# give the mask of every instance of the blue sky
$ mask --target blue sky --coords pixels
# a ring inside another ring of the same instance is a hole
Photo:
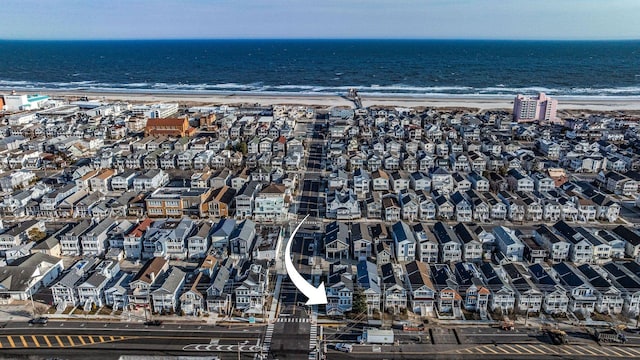
[[[492,39],[640,39],[640,0],[204,0],[1,0],[0,39],[150,39],[199,38],[419,38]]]

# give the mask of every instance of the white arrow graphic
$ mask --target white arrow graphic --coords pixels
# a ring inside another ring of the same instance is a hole
[[[291,258],[291,246],[294,238],[300,227],[309,216],[308,214],[291,234],[288,242],[285,248],[285,268],[292,282],[308,299],[305,305],[311,305],[326,304],[328,301],[326,295],[325,287],[323,282],[316,288],[305,280],[295,267]]]

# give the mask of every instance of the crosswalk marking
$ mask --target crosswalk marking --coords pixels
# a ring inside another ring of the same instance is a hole
[[[269,352],[271,342],[273,335],[275,324],[274,323],[270,323],[267,327],[263,343],[263,351]]]
[[[494,349],[490,347],[486,346],[485,345],[484,349],[495,354],[496,354],[498,353],[499,352]]]
[[[608,351],[611,353],[615,354],[615,356],[623,357],[628,356],[634,356],[634,355],[620,348],[610,348]],[[604,350],[599,350],[602,351]]]
[[[545,345],[537,345],[547,353],[554,354],[556,353],[555,350],[550,348]]]
[[[49,336],[43,336],[44,339],[47,344],[48,347],[52,347],[52,345],[48,337]]]
[[[598,353],[597,355],[610,355],[613,349],[603,348],[590,347],[590,351],[592,351]],[[613,352],[615,356],[620,356],[620,355],[614,352]]]
[[[65,346],[61,340],[59,336],[55,336],[56,339],[59,344],[60,347],[65,347]]]
[[[581,350],[585,351],[590,354],[593,355],[599,355],[594,352],[590,350],[586,347],[582,347]]]
[[[285,318],[280,318],[276,319],[276,322],[285,323],[306,323],[310,321],[308,318],[293,318],[287,317]]]
[[[513,347],[515,348],[516,346],[517,348],[530,354],[534,354],[534,352],[529,349],[525,347],[520,345],[515,345],[514,343]]]
[[[36,347],[40,347],[40,345],[35,335],[32,335],[31,337]]]
[[[502,344],[500,347],[501,350],[504,350],[506,348],[512,352],[519,354],[521,354],[522,353],[518,350],[514,348],[509,345]]]
[[[457,354],[466,354],[499,355],[521,355],[525,356],[538,355],[583,356],[590,356],[604,358],[608,357],[629,358],[637,358],[640,353],[640,348],[608,346],[598,347],[589,345],[559,346],[551,346],[540,344],[500,344],[496,345],[484,345],[454,350]]]

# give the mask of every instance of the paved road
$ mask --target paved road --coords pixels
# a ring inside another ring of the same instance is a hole
[[[266,326],[256,325],[215,326],[166,324],[158,327],[149,327],[139,324],[84,322],[61,322],[51,321],[47,324],[31,326],[25,323],[8,323],[0,333],[0,348],[3,354],[30,354],[63,355],[85,353],[92,353],[91,358],[116,358],[121,353],[149,353],[181,354],[188,353],[203,354],[232,353],[236,358],[238,351],[250,358],[261,351],[260,340]]]
[[[324,183],[321,177],[323,168],[325,141],[323,140],[317,127],[319,124],[319,120],[315,120],[314,122],[307,124],[307,130],[308,154],[305,160],[304,165],[305,171],[301,173],[301,192],[298,201],[298,207],[296,213],[300,216],[310,215],[315,219],[310,219],[310,223],[322,223],[317,218],[324,218],[324,198],[320,196],[323,192]]]

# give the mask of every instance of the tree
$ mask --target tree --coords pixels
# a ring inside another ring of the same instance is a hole
[[[359,288],[356,288],[353,294],[352,311],[352,312],[356,314],[360,314],[367,313],[367,306],[366,297],[364,293],[362,288],[358,287]]]
[[[39,241],[45,238],[46,237],[46,233],[36,228],[34,228],[28,231],[28,238],[32,241]]]
[[[235,150],[240,152],[244,155],[246,155],[248,151],[248,147],[246,142],[240,142],[235,146]]]

